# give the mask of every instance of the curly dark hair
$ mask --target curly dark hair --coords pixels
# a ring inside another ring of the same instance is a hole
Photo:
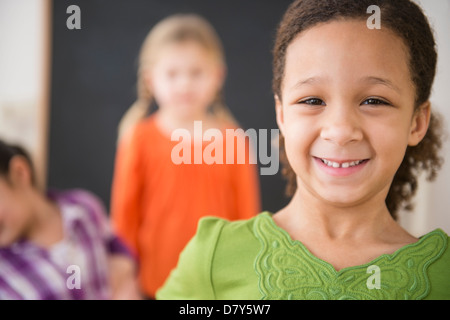
[[[409,51],[409,68],[416,93],[415,100],[415,106],[416,110],[429,99],[436,71],[437,59],[436,45],[433,32],[427,19],[419,6],[409,0],[297,0],[290,5],[284,15],[278,27],[273,52],[273,79],[272,86],[274,94],[281,99],[281,89],[284,75],[286,51],[289,45],[298,34],[320,23],[324,23],[344,18],[368,20],[367,8],[372,5],[376,5],[381,9],[382,27],[388,28],[401,38]],[[395,175],[386,199],[386,206],[395,220],[400,209],[411,210],[413,206],[411,201],[417,190],[418,184],[418,178],[421,172],[425,172],[429,181],[434,179],[444,160],[438,155],[442,145],[442,123],[437,115],[433,110],[431,117],[428,131],[423,140],[416,146],[408,146],[403,160]],[[284,148],[284,138],[280,133],[280,160],[283,166],[282,173],[287,180],[286,195],[292,197],[297,188],[296,175],[289,163]]]

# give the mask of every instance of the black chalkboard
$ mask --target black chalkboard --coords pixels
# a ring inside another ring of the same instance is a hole
[[[273,95],[271,89],[271,51],[277,25],[291,0],[131,0],[57,0],[53,2],[52,20],[52,62],[48,186],[52,188],[85,188],[97,194],[109,209],[111,186],[116,148],[117,126],[122,115],[135,100],[137,57],[142,42],[148,32],[157,21],[173,13],[198,13],[210,21],[216,29],[224,44],[228,68],[228,74],[225,86],[225,101],[243,128],[266,129],[276,128]],[[272,176],[260,176],[263,209],[273,211],[280,209],[288,200],[284,195],[285,182],[279,173]],[[66,22],[72,15],[66,11],[71,4],[80,7],[80,29],[69,29]]]

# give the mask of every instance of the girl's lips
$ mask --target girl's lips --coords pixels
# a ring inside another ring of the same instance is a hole
[[[362,170],[371,159],[353,160],[348,160],[340,161],[321,158],[313,157],[314,161],[318,164],[319,168],[329,175],[336,176],[348,176],[358,172]]]

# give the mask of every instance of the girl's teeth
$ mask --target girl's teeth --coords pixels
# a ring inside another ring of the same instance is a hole
[[[325,163],[327,166],[335,168],[347,168],[358,165],[364,160],[353,161],[351,162],[347,162],[340,164],[336,162],[329,161],[325,159],[321,159],[323,163]]]

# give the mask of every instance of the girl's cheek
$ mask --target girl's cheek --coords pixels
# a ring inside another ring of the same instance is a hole
[[[7,210],[3,204],[0,204],[0,247],[8,245],[10,241],[9,239],[10,229],[11,229],[9,225],[8,220]]]
[[[21,212],[20,207],[9,204],[4,204],[4,203],[0,205],[0,245],[5,245],[5,242],[11,243],[17,240],[16,238],[21,234],[23,227],[23,221],[25,217]]]
[[[0,202],[0,226],[4,224],[6,219],[7,219],[7,210],[8,212],[7,208],[4,203]]]

